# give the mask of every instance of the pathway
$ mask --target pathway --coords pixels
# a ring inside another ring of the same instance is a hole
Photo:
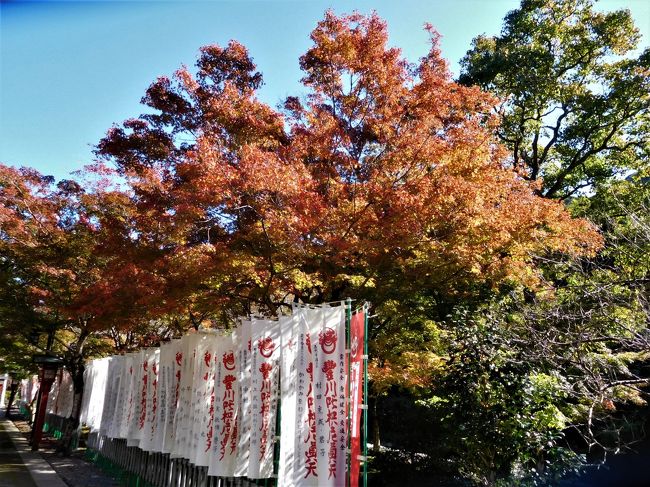
[[[3,414],[0,418],[0,487],[66,487],[66,485],[39,453],[31,451],[27,441],[11,421],[7,420]]]

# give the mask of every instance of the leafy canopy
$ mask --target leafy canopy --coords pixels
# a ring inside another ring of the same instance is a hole
[[[629,11],[623,10],[605,13],[595,12],[592,0],[523,0],[519,9],[510,12],[505,19],[501,35],[493,37],[481,36],[474,39],[472,48],[462,61],[463,71],[459,82],[468,85],[479,85],[501,98],[502,123],[498,131],[499,137],[510,151],[509,163],[528,180],[544,180],[540,194],[550,198],[566,199],[595,184],[640,168],[647,160],[649,149],[647,134],[650,122],[650,49],[632,57],[641,36],[634,25]]]

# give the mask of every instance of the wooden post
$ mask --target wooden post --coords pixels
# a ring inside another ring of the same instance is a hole
[[[50,389],[54,381],[54,373],[51,378],[44,374],[41,382],[40,397],[40,401],[38,405],[36,419],[33,429],[32,444],[32,451],[38,451],[40,442],[42,439],[42,433],[49,394]]]

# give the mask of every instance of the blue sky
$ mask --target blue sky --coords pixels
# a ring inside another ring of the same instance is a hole
[[[248,47],[266,81],[258,96],[264,101],[274,106],[289,94],[301,94],[298,58],[310,45],[309,34],[326,9],[331,7],[338,13],[375,10],[389,22],[390,44],[402,48],[406,57],[414,61],[427,51],[427,36],[422,29],[424,22],[431,22],[442,35],[442,49],[454,72],[458,72],[458,61],[470,46],[471,39],[480,33],[495,34],[499,32],[504,14],[518,6],[519,0],[491,0],[289,1],[140,1],[86,2],[46,1],[40,2],[2,1],[0,7],[0,162],[16,166],[30,166],[59,179],[93,161],[91,148],[112,124],[142,113],[139,101],[147,87],[158,75],[170,75],[182,64],[192,66],[200,46],[213,43],[224,44],[230,39],[236,39]],[[650,3],[646,0],[608,0],[599,2],[599,9],[630,8],[637,24],[644,36],[642,45],[650,45]]]

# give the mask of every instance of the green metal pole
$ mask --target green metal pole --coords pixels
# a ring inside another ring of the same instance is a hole
[[[363,486],[367,487],[367,470],[368,458],[367,443],[368,411],[368,403],[369,405],[368,396],[368,312],[369,308],[366,303],[364,306],[364,389],[363,393],[364,395],[363,399],[365,406],[363,410],[363,452],[364,457],[363,474]]]
[[[345,352],[347,360],[347,402],[346,413],[347,435],[346,441],[347,445],[347,450],[351,452],[351,417],[350,413],[351,407],[351,391],[350,387],[351,375],[351,353],[349,352],[351,345],[351,329],[352,307],[352,302],[351,298],[347,298],[345,303],[346,307],[346,339]],[[346,481],[346,485],[350,487],[351,473],[351,453],[347,455]]]

